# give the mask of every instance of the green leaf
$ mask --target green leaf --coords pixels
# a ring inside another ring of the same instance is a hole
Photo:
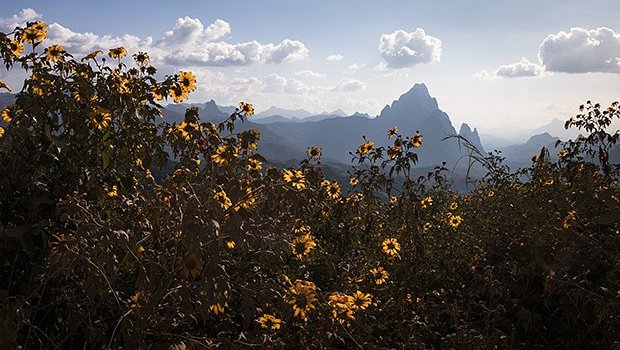
[[[108,152],[106,151],[102,151],[101,155],[103,166],[104,170],[105,169],[109,166],[110,162],[110,156]]]

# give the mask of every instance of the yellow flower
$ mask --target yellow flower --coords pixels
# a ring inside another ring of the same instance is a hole
[[[46,57],[51,61],[56,62],[54,61],[59,61],[63,59],[63,55],[65,51],[63,47],[57,44],[55,44],[50,46],[45,49]]]
[[[312,158],[313,160],[317,160],[321,157],[322,153],[322,149],[319,147],[308,147],[307,149],[307,153],[308,157]]]
[[[427,207],[432,205],[433,203],[432,197],[428,196],[423,199],[422,199],[420,203],[422,207],[423,208],[427,208]]]
[[[245,197],[243,197],[240,206],[245,209],[249,209],[253,207],[256,202],[256,198],[255,198],[253,190],[249,187],[248,186],[245,190]],[[238,210],[238,207],[235,207],[235,210]]]
[[[298,317],[307,322],[307,315],[309,311],[316,308],[313,304],[316,300],[316,287],[313,282],[301,280],[297,280],[295,284],[289,288],[289,294],[288,303],[292,305],[294,313],[294,317]]]
[[[396,159],[400,154],[401,156],[402,149],[400,145],[395,145],[393,146],[389,146],[387,152],[388,155],[390,159]]]
[[[8,43],[8,47],[10,51],[13,56],[18,57],[23,53],[24,49],[23,45],[20,41],[13,39]]]
[[[188,98],[188,93],[179,85],[174,85],[170,90],[170,94],[173,99],[174,103],[179,103]]]
[[[388,279],[389,277],[389,273],[383,268],[381,267],[377,267],[370,270],[371,275],[375,282],[375,284],[380,285],[384,284]]]
[[[362,156],[369,154],[374,148],[374,143],[370,141],[367,141],[361,145],[357,148],[357,153],[361,155]]]
[[[392,205],[396,205],[398,202],[398,197],[394,196],[391,196],[390,199],[390,204]]]
[[[493,197],[494,195],[494,191],[489,191],[487,194],[488,197]]]
[[[304,177],[303,172],[299,170],[295,170],[291,171],[292,170],[285,169],[283,172],[283,179],[297,189],[302,189],[306,188],[306,181]]]
[[[554,184],[554,179],[547,179],[546,181],[545,179],[544,185],[550,185]]]
[[[119,59],[126,56],[127,54],[127,52],[125,48],[121,46],[118,47],[110,49],[108,55],[112,58],[117,58]]]
[[[227,241],[226,244],[229,249],[234,249],[236,245],[236,243],[235,242],[231,240],[232,241]]]
[[[180,86],[183,91],[188,93],[194,91],[196,88],[196,78],[192,73],[188,71],[189,72],[180,71],[179,82]]]
[[[568,155],[568,151],[565,149],[563,149],[559,151],[557,155],[558,155],[559,158],[563,158],[567,156]]]
[[[349,182],[351,186],[354,186],[358,184],[359,183],[359,179],[356,177],[350,177]]]
[[[393,137],[397,135],[398,131],[398,127],[396,126],[395,126],[387,131],[387,135],[388,139],[392,139]]]
[[[400,258],[400,254],[399,253],[401,248],[396,238],[386,238],[382,243],[382,249],[384,253],[390,257],[396,258]]]
[[[131,308],[138,308],[142,305],[140,305],[140,301],[144,298],[144,294],[142,291],[138,291],[130,297],[131,302],[132,300]]]
[[[331,199],[336,200],[340,199],[341,195],[341,188],[339,184],[335,181],[328,184],[327,184],[325,189],[327,194]]]
[[[452,202],[449,207],[450,210],[456,210],[458,208],[458,204],[456,202]]]
[[[426,231],[427,231],[432,228],[432,224],[430,222],[426,222],[423,226],[423,230]]]
[[[225,306],[227,306],[227,304],[222,305],[221,303],[214,303],[216,304],[211,304],[208,308],[208,310],[216,315],[221,314],[219,313],[224,313],[225,309]]]
[[[222,145],[217,148],[215,153],[211,157],[214,162],[221,165],[226,164],[238,157],[238,151],[235,147],[227,145]]]
[[[331,294],[328,298],[328,304],[332,310],[332,317],[334,321],[338,321],[341,325],[349,322],[355,320],[354,313],[354,301],[353,297],[343,293],[336,292]]]
[[[93,59],[93,60],[99,55],[103,53],[103,51],[99,50],[97,50],[90,53],[81,59],[81,62],[85,62],[84,61]]]
[[[305,256],[309,254],[311,250],[315,248],[317,245],[314,240],[313,236],[309,234],[305,234],[297,237],[291,242],[291,246],[293,254],[300,260]]]
[[[140,67],[145,67],[149,64],[150,60],[148,53],[140,51],[132,56],[136,62]]]
[[[372,295],[367,293],[364,293],[359,290],[352,294],[353,299],[352,306],[355,309],[366,310],[372,303]]]
[[[164,93],[165,93],[162,87],[157,85],[155,85],[151,87],[151,94],[154,99],[159,101],[163,100],[165,96]]]
[[[307,234],[311,233],[311,227],[305,224],[301,221],[298,221],[293,225],[292,230],[295,234]]]
[[[118,195],[118,189],[116,185],[113,185],[111,189],[107,189],[106,187],[106,192],[107,196],[112,198],[113,197],[117,197]]]
[[[196,122],[189,122],[189,123],[184,121],[177,126],[178,131],[185,140],[190,140],[192,134],[197,133],[195,132],[200,132],[200,125]]]
[[[570,210],[565,217],[562,222],[562,226],[564,229],[568,229],[571,225],[572,223],[576,221],[576,211],[574,210]]]
[[[454,216],[451,215],[449,219],[449,225],[455,228],[456,228],[461,224],[462,220],[461,216],[458,215]]]
[[[47,24],[41,21],[37,21],[23,31],[22,36],[22,41],[33,43],[37,43],[43,41],[47,36]]]
[[[240,106],[239,109],[247,116],[253,115],[254,114],[254,110],[253,105],[248,103],[242,102],[240,102]]]
[[[214,199],[219,203],[222,208],[222,209],[227,210],[232,206],[232,202],[227,195],[223,190],[221,190],[213,195],[213,199]]]
[[[2,112],[0,112],[0,115],[3,121],[8,124],[14,119],[18,111],[16,105],[12,105],[2,109]]]
[[[5,129],[1,127],[0,128],[0,138],[4,136],[5,132]]]
[[[198,277],[201,273],[203,269],[203,260],[199,255],[194,252],[188,252],[179,262],[179,270],[182,277],[186,279],[190,279]]]
[[[97,129],[102,130],[106,129],[110,124],[111,122],[111,113],[106,110],[102,108],[98,107],[96,107],[93,111],[90,118],[91,124],[97,128]]]
[[[281,328],[281,320],[272,315],[268,314],[264,314],[256,320],[260,325],[261,328],[266,329],[273,330],[277,330]]]
[[[412,138],[410,141],[410,145],[414,147],[415,148],[419,148],[421,145],[423,141],[423,137],[417,131],[416,133]]]
[[[248,159],[248,165],[246,165],[246,169],[249,171],[258,171],[262,169],[262,162],[259,160],[253,158],[249,158],[251,159]]]

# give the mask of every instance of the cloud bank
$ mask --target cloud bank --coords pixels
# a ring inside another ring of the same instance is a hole
[[[381,35],[378,49],[386,67],[396,69],[410,67],[422,63],[439,62],[442,54],[441,40],[435,37],[426,34],[423,29],[419,28],[412,32],[407,32],[403,30],[397,30],[393,33]]]

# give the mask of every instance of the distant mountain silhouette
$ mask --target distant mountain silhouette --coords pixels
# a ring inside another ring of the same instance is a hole
[[[293,110],[284,109],[272,106],[268,109],[260,113],[256,113],[252,118],[257,119],[274,116],[281,116],[290,119],[294,118],[301,119],[315,115],[315,114],[310,112],[303,109],[299,109]]]
[[[555,142],[560,139],[548,133],[542,133],[531,137],[528,141],[522,144],[507,146],[501,149],[503,155],[508,163],[514,166],[526,166],[531,164],[531,158],[534,156],[539,154],[542,147],[546,147],[549,151],[552,159],[557,159],[557,153],[561,146],[555,147]]]

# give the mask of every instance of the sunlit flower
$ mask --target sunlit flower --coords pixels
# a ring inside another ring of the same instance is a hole
[[[390,205],[396,205],[398,202],[398,197],[394,196],[390,196]]]
[[[390,257],[396,258],[400,258],[400,251],[401,247],[396,238],[386,238],[382,243],[382,251],[387,255]]]
[[[424,198],[423,198],[420,203],[422,207],[423,208],[427,208],[427,207],[432,205],[433,203],[432,197],[428,196]]]
[[[298,234],[307,234],[311,233],[311,228],[310,226],[305,224],[300,220],[296,222],[295,223],[292,228],[293,233]]]
[[[495,191],[490,190],[492,191],[488,191],[487,196],[489,197],[493,197],[495,193],[493,192]]]
[[[371,275],[375,282],[375,284],[380,285],[384,284],[389,278],[389,273],[382,267],[376,267],[370,270]]]
[[[558,155],[559,158],[565,158],[568,154],[569,152],[565,149],[563,149],[559,151],[557,155]]]
[[[113,185],[110,189],[106,188],[106,193],[108,197],[117,197],[118,195],[118,190],[117,185]]]
[[[23,53],[24,49],[23,44],[19,41],[14,39],[9,41],[8,46],[9,50],[13,56],[18,57]]]
[[[211,304],[208,308],[209,311],[216,315],[221,314],[219,313],[224,313],[225,309],[225,306],[227,306],[227,304],[222,305],[221,303],[213,303],[215,304]]]
[[[392,139],[393,137],[397,135],[398,131],[398,127],[396,126],[395,126],[387,131],[387,135],[388,139]]]
[[[320,158],[322,154],[322,149],[319,147],[308,147],[307,150],[307,155],[314,160],[316,160]]]
[[[569,211],[562,221],[562,226],[564,229],[568,229],[572,224],[572,223],[576,221],[576,211],[574,210],[570,210],[572,211]]]
[[[421,145],[423,141],[423,136],[416,132],[416,134],[412,137],[409,144],[415,148],[419,148]]]
[[[127,51],[124,47],[120,46],[115,48],[110,49],[108,55],[112,58],[117,58],[119,59],[126,56],[127,55]]]
[[[423,226],[423,230],[426,231],[427,231],[432,228],[432,224],[430,222],[426,222]]]
[[[353,301],[352,302],[352,307],[355,309],[365,310],[366,309],[372,304],[372,295],[367,293],[364,293],[359,290],[352,294]]]
[[[17,107],[16,105],[12,105],[2,109],[0,113],[0,115],[3,121],[8,124],[15,118],[18,111]]]
[[[261,328],[266,329],[273,330],[277,330],[281,328],[281,320],[272,315],[268,314],[262,314],[264,315],[260,317],[256,320],[260,325]]]
[[[226,242],[226,246],[230,249],[234,249],[236,247],[236,243],[233,241],[231,240]]]
[[[81,59],[82,62],[93,59],[93,60],[99,55],[103,53],[103,51],[99,50],[95,50],[97,51],[94,51],[85,56]]]
[[[325,189],[328,196],[332,199],[336,200],[340,199],[341,195],[341,188],[337,181],[331,182],[327,181],[330,183],[326,185]]]
[[[188,252],[179,262],[179,270],[182,277],[186,279],[196,278],[200,275],[203,269],[203,260],[199,255],[194,252]]]
[[[334,320],[342,324],[344,324],[355,320],[354,313],[354,301],[353,297],[343,293],[336,292],[331,294],[328,298],[328,304],[331,308],[333,321]]]
[[[51,61],[55,62],[63,59],[63,55],[65,51],[63,47],[57,44],[55,44],[50,46],[45,49],[46,57]]]
[[[448,222],[450,226],[456,228],[461,224],[462,220],[461,216],[458,215],[454,216],[451,215]]]
[[[262,163],[260,160],[252,158],[251,158],[249,159],[248,160],[248,164],[246,165],[246,169],[249,171],[258,171],[262,169]]]
[[[374,148],[374,143],[370,141],[367,141],[361,145],[357,148],[357,153],[361,155],[362,156],[369,154]]]
[[[291,242],[291,246],[293,254],[299,259],[303,259],[303,257],[309,254],[317,245],[314,240],[313,236],[309,234],[305,234],[297,237]]]
[[[130,298],[131,302],[131,308],[138,308],[141,306],[140,303],[144,297],[144,295],[143,291],[137,291],[137,292],[133,294]]]
[[[297,280],[295,284],[289,288],[289,295],[288,302],[292,305],[294,313],[294,317],[298,317],[307,322],[307,315],[309,311],[316,308],[313,304],[316,300],[316,287],[313,282],[301,280]]]
[[[253,115],[254,113],[254,109],[252,104],[243,102],[240,102],[240,106],[239,109],[247,116]]]
[[[164,89],[161,86],[155,85],[151,87],[151,94],[154,99],[160,101],[164,99],[165,97],[165,93]]]
[[[179,79],[179,83],[181,87],[184,92],[191,92],[195,90],[196,88],[196,78],[191,72],[187,71],[188,72],[181,71],[180,74]]]
[[[297,189],[304,189],[306,186],[306,181],[302,171],[300,170],[294,170],[292,171],[286,168],[283,172],[283,179]]]
[[[222,209],[227,210],[232,206],[232,202],[227,195],[222,189],[221,191],[217,192],[213,195],[213,199],[215,199],[220,205]]]
[[[2,127],[0,127],[0,138],[4,136],[5,132],[5,129]]]
[[[185,140],[190,140],[191,136],[195,133],[199,132],[200,130],[200,125],[196,122],[186,122],[184,121],[177,126],[178,131]]]
[[[105,109],[100,107],[96,107],[93,111],[90,118],[91,124],[100,130],[104,130],[104,129],[108,128],[111,122],[111,113]]]
[[[211,157],[213,161],[217,164],[223,165],[230,162],[238,157],[238,152],[237,148],[229,145],[222,145],[217,148],[215,152]]]
[[[43,41],[47,36],[47,24],[41,21],[37,21],[23,31],[22,36],[22,41],[33,43],[37,43]]]
[[[359,183],[359,179],[356,177],[350,177],[349,182],[351,186],[354,186],[358,184]]]
[[[458,206],[457,202],[452,202],[449,207],[450,210],[455,210],[459,207]]]
[[[170,94],[170,95],[175,103],[179,103],[183,101],[188,98],[188,94],[186,90],[185,90],[179,85],[175,85],[169,90]]]
[[[140,67],[144,67],[148,66],[149,62],[150,62],[150,58],[148,54],[148,53],[141,51],[139,52],[132,55],[134,56],[132,56],[136,62]]]

